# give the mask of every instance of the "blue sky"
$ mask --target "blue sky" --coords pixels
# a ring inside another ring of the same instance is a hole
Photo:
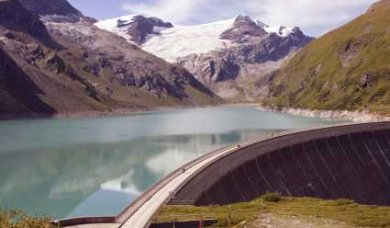
[[[274,25],[299,26],[306,33],[314,36],[318,36],[327,32],[349,21],[367,10],[367,8],[376,0],[340,0],[336,1],[322,0],[69,0],[75,7],[79,9],[86,15],[99,19],[105,19],[124,15],[141,13],[159,17],[163,19],[177,24],[184,25],[204,23],[225,19],[232,18],[240,14],[244,14],[260,20],[267,24]]]
[[[129,11],[122,8],[123,0],[68,0],[73,6],[82,11],[85,15],[93,17],[97,19],[104,19],[121,16],[124,15],[129,14]]]

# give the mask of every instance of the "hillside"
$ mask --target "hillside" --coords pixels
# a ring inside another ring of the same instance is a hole
[[[222,101],[199,82],[185,69],[168,63],[163,60],[143,51],[137,47],[128,43],[122,38],[96,28],[91,19],[72,13],[76,12],[66,4],[55,13],[63,12],[64,16],[50,16],[51,10],[42,12],[36,11],[41,2],[37,0],[22,1],[12,0],[1,0],[0,6],[0,118],[13,118],[24,116],[67,114],[90,112],[110,112],[117,109],[136,110],[142,110],[165,106],[188,106],[217,103]],[[54,5],[55,1],[47,1],[46,8],[58,10]]]
[[[323,110],[359,110],[368,108],[370,111],[390,114],[390,16],[390,0],[383,0],[373,5],[366,13],[342,27],[327,34],[311,43],[293,57],[291,61],[276,74],[271,75],[269,79],[274,81],[270,91],[270,98],[264,103],[275,106],[316,109]]]

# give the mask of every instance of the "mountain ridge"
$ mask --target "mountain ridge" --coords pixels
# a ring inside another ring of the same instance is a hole
[[[259,89],[252,84],[258,84],[268,74],[279,69],[280,65],[289,58],[291,54],[312,40],[312,38],[305,35],[298,27],[288,28],[281,26],[271,26],[245,15],[240,15],[232,19],[198,25],[186,26],[180,26],[158,19],[160,21],[173,26],[163,27],[157,26],[149,30],[142,42],[134,42],[134,33],[132,23],[136,25],[138,16],[132,15],[97,22],[95,25],[101,28],[119,35],[144,50],[171,62],[176,63],[190,71],[200,82],[223,98],[232,101],[242,102],[253,101],[260,94],[265,94],[267,85],[261,85]],[[156,17],[146,16],[141,17],[147,20],[156,21]],[[128,26],[118,26],[121,21],[126,21]]]
[[[75,15],[81,17],[84,15],[81,12],[75,8],[66,0],[40,0],[38,5],[36,1],[37,0],[19,0],[20,3],[28,10],[32,13],[39,16],[52,15],[60,15],[64,16],[71,15]]]
[[[13,118],[23,116],[48,116],[56,114],[82,112],[108,113],[118,109],[135,110],[145,110],[163,106],[192,106],[206,104],[220,103],[221,99],[214,94],[200,83],[185,69],[168,63],[163,60],[143,51],[137,47],[128,43],[122,38],[96,28],[88,17],[80,17],[75,21],[52,20],[28,11],[17,0],[8,0],[0,2],[0,55],[1,61],[0,66],[0,116]],[[41,1],[35,0],[35,4],[39,5]]]
[[[251,36],[256,37],[266,36],[266,34],[275,33],[279,36],[288,36],[294,28],[289,28],[282,26],[269,26],[259,21],[255,21],[248,16],[240,15],[234,18],[197,25],[184,26],[180,26],[149,15],[136,14],[99,21],[95,25],[100,28],[107,31],[112,32],[132,42],[133,27],[122,26],[122,21],[125,21],[127,25],[137,24],[139,18],[151,21],[157,20],[161,23],[168,25],[164,27],[155,25],[154,27],[156,31],[149,29],[150,32],[143,35],[143,42],[134,42],[134,44],[139,46],[143,49],[164,59],[170,62],[175,62],[177,57],[181,58],[193,54],[204,54],[208,52],[233,46],[234,40],[224,39],[224,35],[230,30],[231,31],[238,28],[242,31],[235,31],[237,36],[242,36],[249,35],[253,32]],[[155,46],[163,44],[168,41],[167,46],[164,50]],[[189,51],[179,52],[187,47],[185,46],[191,46]],[[246,31],[241,29],[250,24]],[[236,39],[236,46],[240,43]],[[277,31],[274,30],[278,27]],[[163,52],[167,49],[166,53]],[[297,26],[295,29],[299,29]],[[162,37],[162,39],[157,38]]]

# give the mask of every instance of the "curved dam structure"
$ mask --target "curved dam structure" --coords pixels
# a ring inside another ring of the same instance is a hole
[[[288,134],[241,147],[238,151],[231,153],[219,158],[200,170],[178,188],[175,195],[168,203],[172,204],[221,205],[238,202],[250,201],[262,195],[268,191],[281,193],[287,196],[302,196],[317,197],[325,199],[338,199],[342,198],[351,199],[363,204],[390,205],[390,122],[356,124],[312,130]]]
[[[363,204],[390,205],[390,122],[375,122],[371,123],[350,124],[283,134],[279,136],[245,144],[220,149],[204,155],[181,167],[164,178],[143,194],[117,216],[111,217],[96,217],[68,219],[56,222],[63,227],[70,227],[131,228],[139,228],[148,227],[154,215],[163,204],[190,205],[222,205],[231,203],[249,201],[261,196],[268,191],[281,193],[287,196],[308,196],[326,199],[334,199],[347,198]]]

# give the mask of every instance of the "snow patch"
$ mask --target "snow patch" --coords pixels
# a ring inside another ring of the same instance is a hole
[[[177,26],[159,31],[159,35],[153,35],[149,36],[147,42],[140,47],[148,52],[152,53],[170,62],[176,62],[176,58],[184,57],[193,54],[201,54],[216,50],[230,47],[234,45],[231,41],[222,40],[218,37],[233,24],[233,20],[227,20],[214,23],[192,26]]]
[[[178,26],[176,25],[172,28],[155,27],[154,30],[155,34],[148,35],[147,40],[141,47],[142,49],[166,60],[170,62],[176,62],[176,58],[184,57],[193,54],[201,54],[220,49],[227,48],[233,46],[232,42],[220,39],[219,36],[226,30],[232,26],[234,19],[227,20],[206,24],[191,26]],[[94,25],[99,28],[116,34],[124,38],[128,41],[132,43],[131,36],[126,33],[127,26],[118,27],[118,20],[124,21],[124,24],[132,21],[132,18],[136,15],[130,15],[128,16],[100,21]]]
[[[281,37],[287,37],[293,33],[294,28],[282,26],[270,26],[260,22],[262,24],[257,23],[268,33],[274,33]]]

